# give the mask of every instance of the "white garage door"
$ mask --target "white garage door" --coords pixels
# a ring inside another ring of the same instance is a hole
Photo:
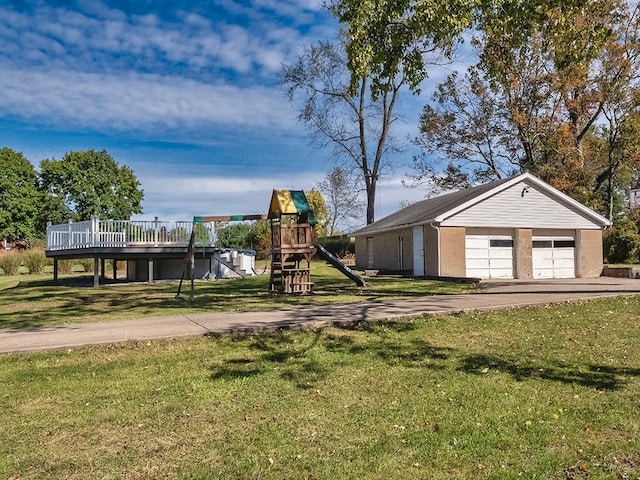
[[[468,277],[485,278],[513,278],[513,237],[509,235],[466,234],[466,273]]]
[[[532,240],[533,277],[541,279],[548,278],[575,278],[575,238],[568,236],[552,236],[540,237],[534,236]]]

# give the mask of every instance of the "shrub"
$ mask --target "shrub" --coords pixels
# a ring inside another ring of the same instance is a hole
[[[62,261],[58,261],[58,273],[63,274],[68,274],[72,273],[73,267],[73,261],[71,260],[60,260]]]
[[[267,220],[258,220],[253,226],[249,237],[250,247],[256,251],[256,258],[261,259],[268,258],[271,253],[271,222]]]
[[[94,267],[94,259],[92,258],[83,258],[78,261],[78,262],[82,267],[84,272],[91,273],[93,273]]]
[[[35,238],[37,239],[30,239],[29,244],[31,249],[36,250],[40,250],[44,252],[46,249],[46,241],[47,240]]]
[[[633,218],[628,218],[615,226],[609,234],[604,237],[603,242],[604,246],[605,260],[609,263],[633,263],[638,261],[640,256],[640,234],[637,226]]]
[[[47,264],[47,259],[43,251],[39,250],[30,250],[23,255],[24,261],[24,265],[28,270],[29,274],[39,274],[43,273],[44,268]]]
[[[19,268],[22,263],[22,258],[21,254],[17,253],[11,253],[0,256],[0,267],[3,271],[5,276],[13,276],[18,274]]]
[[[117,261],[117,275],[120,277],[126,277],[127,267],[127,262],[125,261]]]
[[[344,235],[342,236],[336,236],[319,238],[318,242],[331,253],[339,257],[342,257],[349,253],[355,253],[355,244],[348,236]]]

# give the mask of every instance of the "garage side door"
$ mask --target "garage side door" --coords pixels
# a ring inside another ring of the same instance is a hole
[[[372,268],[374,267],[374,258],[373,241],[373,237],[369,237],[367,238],[366,239],[366,246],[367,264],[367,268],[371,269]]]
[[[532,239],[532,250],[533,272],[534,278],[542,279],[549,278],[575,278],[575,239],[571,236],[534,236]]]
[[[413,275],[418,277],[424,276],[425,272],[424,238],[423,226],[413,228],[412,238],[413,246]]]
[[[513,236],[505,235],[475,234],[467,234],[465,239],[466,265],[466,273],[468,277],[487,278],[503,278],[508,279],[513,278]]]

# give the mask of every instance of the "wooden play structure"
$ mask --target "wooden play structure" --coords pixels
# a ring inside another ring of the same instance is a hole
[[[311,279],[311,261],[315,254],[319,254],[359,286],[364,287],[365,281],[333,255],[316,242],[315,232],[316,218],[303,190],[273,190],[268,213],[259,215],[207,216],[194,217],[193,226],[188,246],[182,275],[176,296],[180,297],[183,281],[189,277],[191,281],[191,289],[190,298],[193,299],[194,287],[194,241],[197,224],[208,223],[269,219],[271,223],[271,240],[272,244],[269,291],[287,294],[307,294],[312,292],[313,286]]]
[[[272,258],[270,280],[270,291],[291,294],[304,294],[311,293],[314,285],[311,279],[310,268],[311,260],[317,253],[321,256],[346,276],[362,287],[366,285],[364,280],[323,247],[316,243],[315,232],[316,219],[303,190],[273,190],[268,216],[271,221],[272,249]]]
[[[274,190],[271,199],[268,216],[271,221],[272,255],[270,279],[270,291],[291,294],[302,294],[311,293],[313,286],[310,274],[310,263],[316,251],[315,242],[315,229],[316,219],[302,190]]]

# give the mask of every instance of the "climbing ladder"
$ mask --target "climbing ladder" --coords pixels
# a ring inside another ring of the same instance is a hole
[[[305,294],[312,291],[313,285],[311,281],[310,268],[311,260],[316,252],[313,243],[313,227],[308,223],[284,224],[278,219],[272,219],[271,231],[272,235],[272,257],[270,279],[270,292]]]

